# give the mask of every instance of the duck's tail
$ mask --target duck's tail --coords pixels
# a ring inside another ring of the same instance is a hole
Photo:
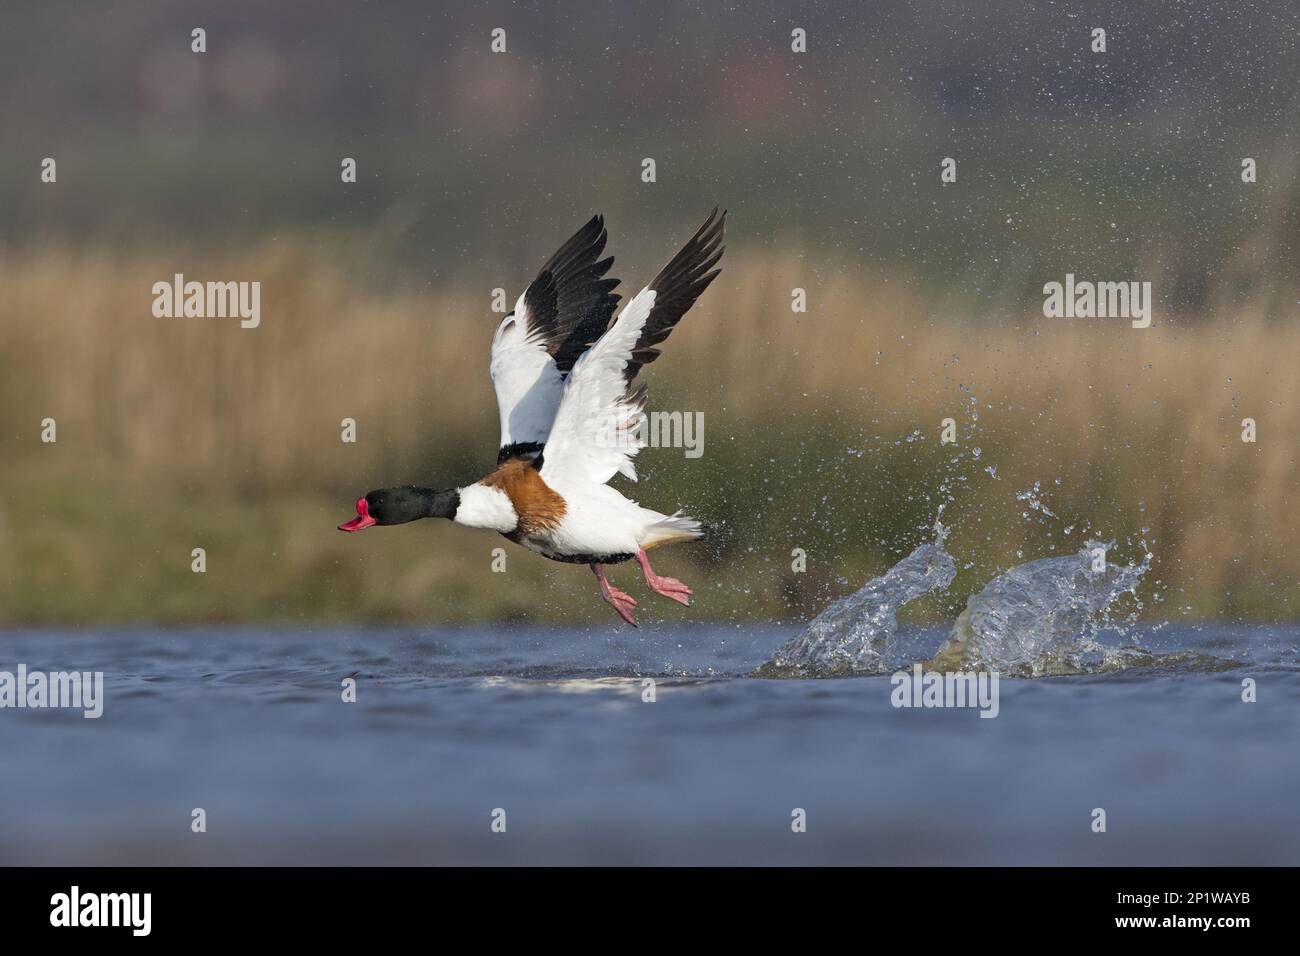
[[[670,516],[660,516],[658,520],[649,525],[640,540],[641,547],[645,550],[680,541],[694,540],[703,536],[704,530],[700,521],[683,516],[680,512]]]

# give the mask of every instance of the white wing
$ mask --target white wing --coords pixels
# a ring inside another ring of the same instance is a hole
[[[644,444],[636,430],[645,399],[645,388],[630,392],[625,373],[654,305],[656,293],[648,288],[635,295],[610,329],[576,363],[566,381],[562,398],[545,449],[540,477],[554,485],[588,482],[604,485],[618,471],[636,480],[632,459]]]
[[[619,280],[604,278],[614,258],[600,259],[607,237],[602,218],[595,215],[549,259],[516,304],[515,310],[499,325],[492,344],[490,371],[498,401],[501,435],[499,459],[523,451],[538,451],[547,440],[563,391],[563,379],[580,355],[606,330],[619,297],[611,292]]]
[[[633,391],[630,384],[641,367],[659,358],[658,347],[721,270],[716,267],[722,255],[726,213],[716,209],[651,283],[631,300],[608,331],[577,360],[567,378],[544,452],[541,474],[545,480],[572,484],[584,481],[604,484],[618,471],[636,480],[633,458],[644,445],[639,428],[647,391],[642,387]]]
[[[521,445],[545,444],[563,393],[563,378],[554,360],[540,341],[530,340],[517,309],[516,313],[507,317],[498,328],[492,343],[490,373],[497,396],[500,420],[500,446],[502,450]]]

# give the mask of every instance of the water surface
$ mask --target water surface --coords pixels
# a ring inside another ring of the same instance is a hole
[[[107,700],[100,720],[67,711],[0,710],[0,862],[11,864],[390,863],[874,863],[1299,864],[1300,628],[1187,626],[1141,629],[1132,637],[1151,650],[1189,650],[1221,662],[1215,670],[1198,658],[1117,673],[1000,681],[1000,716],[981,720],[974,710],[894,709],[889,676],[772,681],[745,677],[799,629],[735,627],[551,630],[506,627],[474,630],[332,631],[264,630],[13,632],[0,635],[0,667],[104,670]],[[908,642],[934,651],[949,630],[903,628]],[[340,681],[356,675],[358,702],[342,703]],[[207,810],[207,833],[190,833],[191,809]],[[1258,682],[1258,703],[1241,702],[1241,680]],[[1107,833],[1089,830],[1094,807],[1107,810]],[[807,833],[791,832],[792,809],[807,811]],[[506,810],[507,833],[490,832],[493,809]],[[644,677],[656,681],[657,701],[642,702]]]

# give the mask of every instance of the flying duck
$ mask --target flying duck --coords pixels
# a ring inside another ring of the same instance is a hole
[[[606,277],[614,257],[600,258],[608,238],[602,216],[594,216],[550,258],[496,330],[491,347],[490,372],[499,407],[501,436],[496,469],[475,483],[447,490],[408,486],[374,490],[356,501],[356,517],[338,527],[351,533],[376,525],[394,525],[428,517],[442,517],[470,527],[490,529],[551,560],[590,565],[604,599],[631,626],[637,601],[608,582],[604,566],[636,559],[651,590],[687,606],[693,591],[680,581],[655,573],[646,552],[659,546],[702,537],[701,523],[679,513],[666,515],[636,504],[606,484],[618,472],[636,481],[633,459],[644,444],[638,428],[647,396],[646,386],[632,384],[641,368],[659,357],[659,345],[719,273],[726,213],[715,211],[647,287],[634,296],[610,324],[620,297],[612,292],[620,280]]]

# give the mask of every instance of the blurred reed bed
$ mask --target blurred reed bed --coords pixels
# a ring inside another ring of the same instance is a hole
[[[643,600],[646,618],[801,618],[895,562],[924,535],[942,504],[962,572],[954,589],[920,613],[952,616],[990,576],[1021,561],[1080,548],[1089,537],[1117,541],[1115,558],[1138,561],[1145,541],[1156,557],[1140,598],[1150,616],[1293,617],[1300,613],[1296,451],[1300,446],[1300,327],[1247,304],[1206,317],[1156,315],[1152,329],[1134,331],[1124,319],[1049,320],[1018,305],[977,321],[963,303],[931,294],[917,277],[844,263],[812,269],[803,250],[731,247],[722,276],[647,371],[653,409],[704,412],[705,456],[690,460],[678,448],[643,451],[635,497],[664,511],[682,507],[714,525],[710,541],[665,552],[666,569],[697,586],[698,605],[689,612]],[[49,246],[0,256],[0,462],[0,624],[299,620],[317,622],[517,619],[608,622],[585,570],[545,563],[496,537],[431,522],[347,537],[333,530],[362,491],[394,483],[465,484],[493,465],[497,416],[485,362],[491,334],[490,290],[503,280],[488,273],[430,285],[397,276],[364,246],[282,235],[277,241],[223,250]],[[153,318],[151,287],[179,270],[189,279],[262,281],[262,327],[244,331],[234,319]],[[959,444],[939,445],[942,419],[957,420]],[[808,289],[809,312],[791,313],[791,288]],[[42,418],[57,419],[57,444],[39,442]],[[340,442],[341,419],[357,420],[358,443]],[[207,549],[208,572],[190,572],[193,547]],[[1016,497],[1038,482],[1045,512]],[[507,548],[507,574],[490,572],[495,547]],[[1240,441],[1244,417],[1258,422],[1258,443]],[[792,571],[793,549],[807,552],[807,573]]]

